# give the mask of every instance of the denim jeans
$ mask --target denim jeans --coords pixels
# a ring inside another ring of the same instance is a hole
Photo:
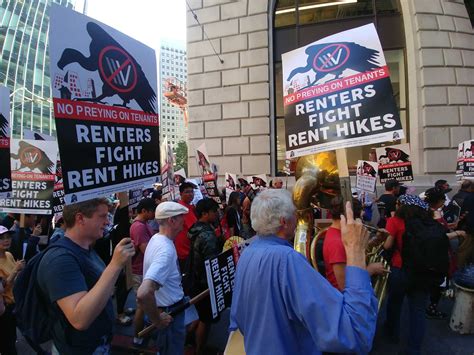
[[[158,331],[157,337],[157,341],[158,355],[182,355],[184,352],[185,339],[186,335],[185,322],[185,312],[181,312],[175,316],[169,326],[164,329]]]
[[[424,290],[412,290],[407,293],[409,308],[409,333],[407,351],[407,355],[420,355],[426,326],[425,311],[428,299],[429,292]]]
[[[387,314],[386,327],[390,334],[394,339],[398,339],[400,336],[400,321],[402,306],[406,292],[407,283],[405,270],[396,267],[392,267],[388,280]]]

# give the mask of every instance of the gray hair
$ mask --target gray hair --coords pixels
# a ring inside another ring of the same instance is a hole
[[[252,226],[258,235],[264,236],[269,235],[276,234],[281,226],[280,222],[280,218],[289,219],[293,216],[296,210],[291,195],[287,190],[275,189],[271,189],[260,192],[252,203],[251,210],[251,216]]]

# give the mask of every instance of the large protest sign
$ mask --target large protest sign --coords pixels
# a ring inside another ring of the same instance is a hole
[[[11,196],[12,186],[10,160],[10,121],[9,88],[0,85],[0,163],[0,198],[7,198]]]
[[[167,201],[171,201],[175,200],[174,177],[174,158],[172,148],[168,141],[166,135],[161,147],[161,174],[162,192],[162,196],[163,200]]]
[[[412,181],[413,177],[412,164],[410,160],[410,148],[409,144],[399,144],[401,145],[388,146],[377,148],[376,151],[379,167],[378,165],[380,180],[381,184],[385,183],[385,181],[394,179],[401,182],[406,181]]]
[[[402,139],[404,135],[395,101],[393,96],[388,69],[377,33],[373,23],[364,26],[338,33],[282,55],[284,104],[287,158],[296,157],[341,148],[358,146]]]
[[[368,161],[359,160],[357,165],[356,178],[356,185],[357,189],[368,192],[375,192],[377,179],[378,164],[374,162]]]
[[[198,161],[198,165],[201,171],[203,183],[208,196],[213,199],[218,203],[221,208],[223,207],[223,201],[221,200],[217,185],[217,178],[216,169],[211,165],[207,150],[204,143],[197,148],[196,152],[196,156]]]
[[[50,53],[53,102],[59,148],[61,156],[66,204],[109,195],[115,192],[123,192],[157,182],[159,175],[159,123],[156,91],[157,87],[156,62],[154,50],[131,38],[103,24],[64,7],[52,4],[50,14]]]
[[[463,178],[472,179],[474,179],[474,140],[464,141],[463,144],[464,155],[463,158]]]
[[[39,214],[52,214],[52,201],[56,167],[57,146],[55,141],[41,141],[12,139],[10,156],[11,160],[12,180],[12,193],[10,198],[0,199],[0,212],[24,213]]]

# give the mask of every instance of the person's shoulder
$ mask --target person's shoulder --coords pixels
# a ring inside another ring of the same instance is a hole
[[[7,259],[11,261],[11,260],[15,261],[13,254],[7,251],[5,253]]]
[[[173,243],[169,238],[164,235],[157,233],[152,236],[147,246],[147,250],[150,249],[150,251],[154,253],[159,251],[162,250],[167,250],[174,247]]]

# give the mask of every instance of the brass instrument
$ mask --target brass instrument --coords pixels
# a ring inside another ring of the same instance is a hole
[[[317,249],[318,241],[326,229],[317,232],[315,237],[313,209],[312,205],[323,208],[329,207],[331,199],[336,196],[341,194],[341,187],[339,181],[339,174],[337,165],[335,152],[323,152],[317,154],[300,157],[297,161],[295,174],[296,182],[293,191],[293,200],[297,209],[297,224],[294,242],[294,249],[304,255],[312,264],[315,269],[319,271],[318,264],[323,260],[318,260]],[[389,269],[388,263],[382,255],[384,239],[373,238],[366,251],[367,259],[367,263],[383,262],[384,268]],[[378,299],[378,307],[380,308],[386,293],[386,288],[388,277],[388,272],[381,275],[377,275],[373,277],[373,285],[375,294]],[[377,230],[375,227],[366,226],[368,229]]]
[[[381,275],[376,275],[372,277],[372,283],[375,294],[378,300],[378,310],[380,310],[382,304],[385,296],[386,292],[388,277],[390,271],[390,267],[388,262],[383,256],[383,252],[384,250],[383,245],[388,235],[385,235],[385,237],[374,237],[370,240],[366,250],[366,261],[367,265],[372,263],[376,263],[381,262],[384,268],[389,271]],[[371,227],[372,230],[377,228]]]
[[[340,193],[339,179],[335,152],[323,152],[317,154],[300,157],[297,162],[295,175],[296,181],[293,191],[293,200],[297,209],[297,224],[294,243],[294,249],[302,254],[310,261],[310,247],[314,234],[314,219],[313,210],[311,203],[315,200],[315,204],[320,207],[328,206],[332,198]]]

